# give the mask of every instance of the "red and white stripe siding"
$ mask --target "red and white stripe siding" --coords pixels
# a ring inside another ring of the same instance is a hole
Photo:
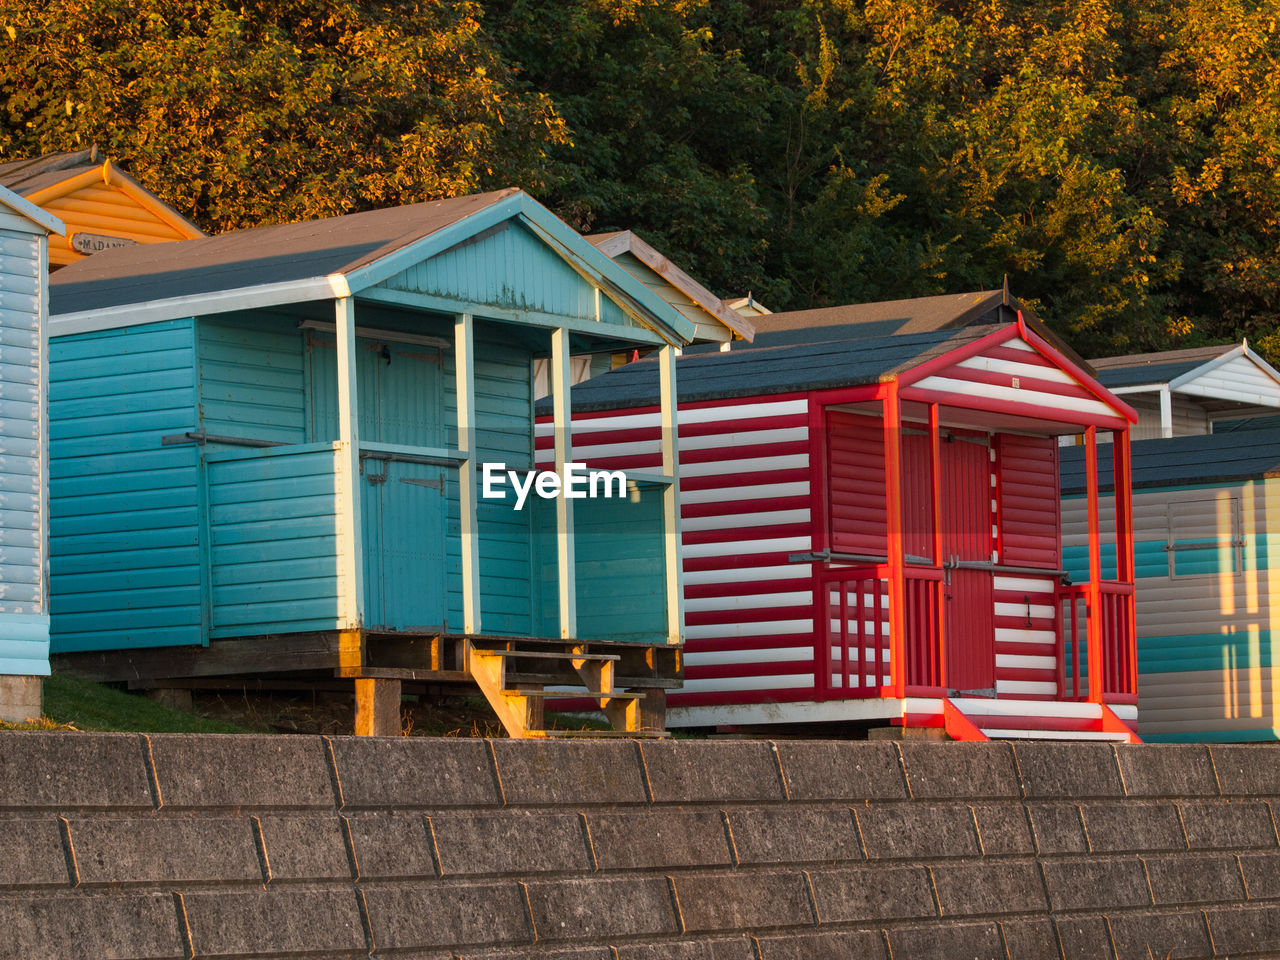
[[[678,411],[681,497],[682,550],[685,588],[685,685],[670,697],[671,706],[812,698],[814,694],[814,600],[810,564],[788,563],[789,554],[811,550],[808,413],[807,397],[789,396],[682,405]],[[574,415],[573,460],[599,467],[652,471],[660,469],[660,415],[656,407],[632,411]],[[536,445],[540,464],[549,462],[553,440],[550,422],[538,423]]]
[[[1014,410],[1022,407],[1027,416],[1042,417],[1049,411],[1070,412],[1088,420],[1113,421],[1118,417],[1117,411],[1099,399],[1072,375],[1044,357],[1015,333],[1007,340],[921,379],[909,388],[913,398],[934,399],[981,394],[986,400],[999,402]]]

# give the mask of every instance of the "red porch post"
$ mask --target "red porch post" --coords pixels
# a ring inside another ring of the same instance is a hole
[[[897,698],[904,698],[906,685],[905,638],[906,623],[904,570],[905,558],[902,511],[901,412],[897,380],[886,383],[883,399],[883,420],[886,494],[886,514],[890,649],[891,663],[890,679]]]
[[[1101,703],[1104,673],[1102,642],[1101,568],[1096,427],[1091,425],[1085,431],[1085,463],[1089,544],[1089,582],[1086,595],[1088,605],[1087,634],[1089,701]]]
[[[933,533],[932,560],[935,567],[939,568],[943,565],[942,495],[939,405],[935,402],[929,404],[929,429],[931,496]],[[941,590],[937,594],[937,613],[935,627],[938,656],[938,669],[937,684],[945,689],[947,685],[947,674],[944,607]]]
[[[1131,454],[1129,429],[1113,432],[1114,482],[1116,524],[1117,530],[1117,580],[1134,586],[1136,574],[1133,550],[1133,516],[1131,494]],[[1125,605],[1125,649],[1123,653],[1128,674],[1124,692],[1133,694],[1137,689],[1136,634],[1136,597],[1132,593],[1122,599]]]

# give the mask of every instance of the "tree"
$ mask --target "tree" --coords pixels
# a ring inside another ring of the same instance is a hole
[[[352,210],[419,201],[516,183],[540,190],[548,147],[564,140],[564,127],[547,97],[524,88],[493,50],[479,26],[479,9],[474,3],[382,0],[258,0],[241,5],[210,0],[12,0],[1,15],[0,156],[22,156],[97,144],[173,205],[212,230],[340,214]]]

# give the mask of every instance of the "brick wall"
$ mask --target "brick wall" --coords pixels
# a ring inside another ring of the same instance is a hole
[[[596,960],[792,960],[827,958],[1144,958],[1280,954],[1280,852],[1272,806],[1280,797],[1280,749],[1266,746],[1149,746],[709,741],[580,742],[0,733],[0,958],[365,957]]]

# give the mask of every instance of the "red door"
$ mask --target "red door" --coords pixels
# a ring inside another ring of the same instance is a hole
[[[941,444],[942,487],[942,540],[944,560],[990,562],[992,549],[991,468],[989,449],[986,437],[955,437]],[[994,696],[995,676],[993,575],[990,570],[950,569],[948,582],[943,584],[947,687],[967,694]]]

